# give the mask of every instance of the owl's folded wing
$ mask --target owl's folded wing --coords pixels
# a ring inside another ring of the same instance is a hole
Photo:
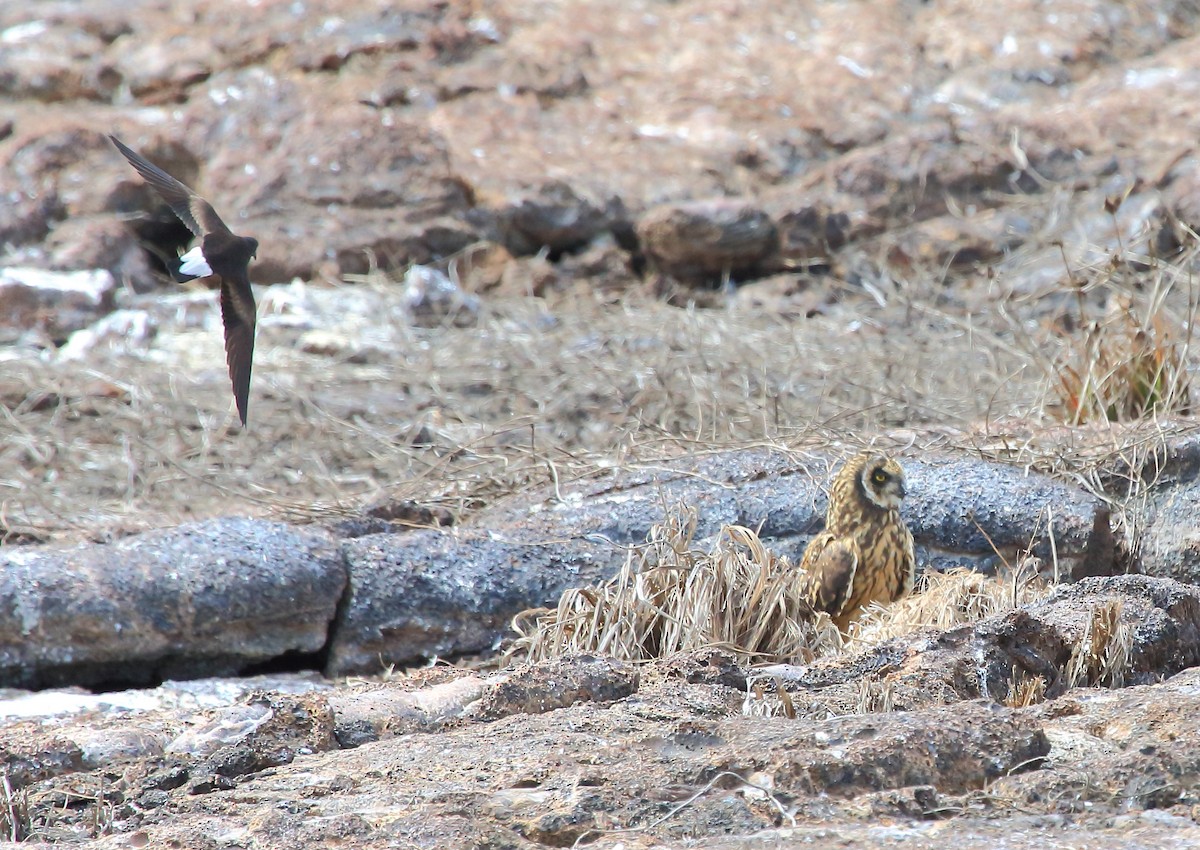
[[[855,574],[860,558],[859,546],[852,538],[837,538],[827,532],[815,537],[805,552],[801,565],[805,575],[801,592],[814,610],[827,612],[834,617],[841,613],[847,602],[852,598]]]

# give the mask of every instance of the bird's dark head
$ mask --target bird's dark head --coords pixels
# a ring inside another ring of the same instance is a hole
[[[883,510],[898,510],[907,494],[907,485],[903,469],[895,460],[884,454],[868,452],[859,455],[851,463],[857,470],[857,483],[861,492],[870,503]]]
[[[256,258],[259,245],[258,241],[252,237],[244,237],[251,258]]]

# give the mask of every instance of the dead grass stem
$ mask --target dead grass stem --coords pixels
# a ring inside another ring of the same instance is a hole
[[[14,789],[7,771],[0,775],[0,834],[8,841],[15,843],[24,841],[30,837],[32,831],[27,791],[23,789]]]

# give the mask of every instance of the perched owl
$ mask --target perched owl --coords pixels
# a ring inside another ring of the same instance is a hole
[[[802,592],[815,610],[826,611],[842,631],[873,601],[889,603],[911,592],[915,566],[913,537],[898,512],[907,491],[904,473],[897,461],[877,451],[865,451],[850,459],[836,475],[830,490],[825,530],[809,543],[801,562],[805,577]]]

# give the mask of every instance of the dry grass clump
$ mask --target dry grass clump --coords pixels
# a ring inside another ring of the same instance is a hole
[[[1054,367],[1054,389],[1062,416],[1067,423],[1074,425],[1102,419],[1112,422],[1128,422],[1159,414],[1187,414],[1191,413],[1190,382],[1186,363],[1190,340],[1190,323],[1185,328],[1165,316],[1151,304],[1141,310],[1129,293],[1117,293],[1111,297],[1104,317],[1086,324],[1081,334],[1063,334],[1065,347]]]
[[[1125,248],[1075,270],[1068,261],[1065,278],[1054,293],[1062,305],[1041,336],[1014,315],[1009,318],[1015,341],[1045,374],[1048,388],[1042,412],[1071,426],[1095,422],[1129,422],[1170,415],[1188,415],[1192,408],[1188,362],[1198,305],[1197,288],[1191,273],[1200,248],[1193,233],[1193,246],[1173,262]]]
[[[1019,568],[1001,576],[989,576],[964,568],[955,568],[943,573],[927,572],[922,577],[915,593],[888,606],[872,606],[850,629],[847,648],[853,650],[871,646],[925,628],[944,630],[990,617],[1042,599],[1049,593],[1050,588]]]
[[[739,526],[724,526],[710,551],[699,550],[693,541],[697,516],[692,508],[677,508],[652,529],[646,545],[630,552],[618,575],[598,587],[570,589],[563,594],[556,609],[531,609],[514,618],[514,627],[520,636],[509,653],[533,661],[570,653],[601,653],[627,660],[648,660],[684,650],[719,647],[751,662],[804,662],[839,649],[841,634],[824,613],[815,615],[801,599],[796,587],[801,572],[786,559],[772,555],[753,531]]]
[[[1093,607],[1089,621],[1064,670],[1068,688],[1083,686],[1121,687],[1130,668],[1132,639],[1128,625],[1121,621],[1122,603],[1118,600],[1110,600]]]
[[[1009,684],[1009,689],[1003,701],[1004,705],[1013,708],[1024,708],[1044,702],[1047,683],[1043,676],[1030,676],[1015,670]]]
[[[798,594],[799,568],[769,552],[754,532],[741,526],[724,526],[709,552],[694,544],[696,512],[680,506],[652,528],[647,544],[630,552],[618,574],[602,585],[565,590],[555,608],[530,609],[513,618],[517,638],[507,655],[531,661],[575,653],[596,653],[639,662],[681,651],[718,647],[731,651],[748,663],[809,662],[816,658],[865,648],[924,628],[946,629],[992,616],[1044,598],[1049,589],[1019,569],[1005,577],[991,577],[966,569],[925,575],[916,594],[891,605],[871,608],[843,637],[825,613],[814,613]],[[751,677],[744,708],[747,715],[794,715],[794,709],[781,683]],[[890,710],[890,690],[876,688],[862,694],[862,711]]]
[[[599,653],[627,660],[648,660],[680,651],[708,648],[725,648],[751,663],[805,662],[845,650],[858,650],[925,628],[945,629],[986,618],[1044,598],[1050,589],[1019,568],[1007,576],[991,577],[965,568],[923,575],[916,593],[889,606],[872,606],[844,637],[824,613],[813,612],[797,592],[801,571],[786,558],[771,554],[754,531],[740,526],[724,526],[709,552],[695,546],[696,509],[680,506],[652,528],[647,544],[631,551],[617,575],[599,586],[567,589],[555,608],[529,609],[514,618],[513,626],[519,637],[509,649],[509,656],[533,661],[574,653]]]

